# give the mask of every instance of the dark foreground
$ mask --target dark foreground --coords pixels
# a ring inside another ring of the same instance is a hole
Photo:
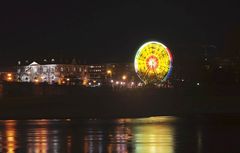
[[[201,153],[235,153],[240,152],[239,144],[240,130],[240,118],[194,118],[196,117],[187,118],[168,116],[162,116],[160,117],[141,118],[109,119],[102,119],[78,120],[74,119],[56,120],[4,120],[0,121],[0,152],[17,153],[80,153],[82,152],[87,153],[91,152],[95,153],[156,153]]]
[[[25,88],[21,86],[12,90],[11,86],[4,90],[9,91],[0,98],[0,119],[39,119],[46,118],[50,119],[61,118],[63,119],[68,118],[111,118],[134,117],[141,117],[165,115],[190,116],[198,116],[207,115],[240,116],[240,99],[239,90],[234,88],[213,89],[209,88],[189,88],[167,89],[154,89],[150,88],[140,89],[121,89],[101,88],[93,88],[57,87],[55,88],[51,86],[42,88],[40,86],[36,86],[29,88]]]

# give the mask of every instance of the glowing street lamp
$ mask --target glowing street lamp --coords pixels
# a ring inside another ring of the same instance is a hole
[[[7,78],[6,76],[7,80],[8,81],[12,81],[13,80],[13,76],[12,73],[7,73]]]
[[[37,85],[39,82],[39,80],[38,79],[34,79],[34,81]]]
[[[12,77],[8,77],[7,79],[8,81],[12,81]]]
[[[112,71],[111,70],[107,70],[107,76],[112,77]]]
[[[122,77],[123,80],[126,80],[127,78],[126,74],[125,76],[124,74]]]
[[[8,77],[12,77],[12,74],[10,73],[7,74]]]
[[[110,75],[112,74],[112,71],[111,70],[107,70],[107,74]]]

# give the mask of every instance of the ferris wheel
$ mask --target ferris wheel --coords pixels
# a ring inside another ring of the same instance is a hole
[[[172,56],[169,49],[166,46],[159,42],[153,41],[144,44],[140,47],[136,54],[134,63],[135,71],[141,80],[146,84],[155,84],[159,83],[163,81],[166,81],[170,74],[171,73],[172,65],[173,59],[172,61]]]

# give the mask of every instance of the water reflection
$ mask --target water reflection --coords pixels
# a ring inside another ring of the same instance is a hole
[[[174,151],[174,142],[175,142],[174,138],[175,134],[175,130],[173,126],[167,124],[165,125],[154,125],[137,126],[133,128],[134,130],[134,142],[136,150],[134,151],[137,153],[147,153],[145,152],[153,153],[158,152],[169,153],[173,153]]]
[[[41,153],[39,152],[43,153],[47,153],[48,147],[48,134],[49,134],[47,130],[47,128],[37,128],[35,129],[29,129],[29,131],[27,135],[28,141],[27,140],[28,144],[28,153]]]
[[[128,127],[124,125],[118,125],[120,126],[115,127],[111,133],[109,133],[109,139],[108,152],[122,152],[127,153],[129,152],[130,144],[131,140],[132,142],[132,130]]]
[[[83,133],[84,137],[84,144],[83,148],[85,153],[100,152],[110,152],[108,153],[115,152],[123,153],[138,152],[156,152],[162,151],[166,153],[174,153],[174,143],[175,135],[174,126],[171,124],[177,120],[173,117],[151,117],[153,118],[129,119],[119,119],[111,121],[111,123],[106,122],[102,124],[105,121],[94,121],[88,122],[87,127],[82,131],[86,131],[86,133]]]
[[[65,152],[63,153],[82,152],[86,153],[105,152],[122,152],[126,153],[131,152],[151,152],[162,151],[166,153],[172,153],[174,149],[174,127],[169,123],[174,122],[174,118],[168,117],[160,117],[156,118],[134,119],[122,119],[103,121],[104,120],[88,121],[78,121],[56,120],[46,120],[10,121],[0,121],[0,152],[15,153],[20,151],[30,153],[58,153]]]
[[[31,125],[27,131],[27,152],[30,153],[56,153],[60,152],[64,149],[65,151],[63,152],[70,152],[71,142],[71,136],[67,135],[65,135],[65,131],[62,129],[58,127],[59,122],[54,120],[35,120],[31,121],[27,121],[28,125]],[[63,149],[62,149],[60,145],[62,145]]]
[[[0,134],[0,142],[1,140],[0,147],[0,152],[15,153],[15,151],[17,147],[17,136],[15,128],[16,124],[16,121],[12,120],[10,120],[5,122],[4,122],[3,126],[2,124],[3,132],[1,129]]]
[[[202,153],[211,151],[212,152],[218,152],[224,150],[223,146],[229,146],[229,148],[233,148],[240,151],[237,147],[237,141],[240,136],[239,127],[240,129],[240,124],[227,125],[223,124],[224,126],[213,125],[194,123],[188,121],[184,122],[174,117],[156,117],[152,118],[130,119],[104,120],[38,120],[16,121],[12,120],[6,121],[0,121],[0,152],[9,153],[81,153],[134,153],[171,153],[194,152]],[[215,147],[215,142],[222,144]],[[223,135],[228,141],[221,139]]]

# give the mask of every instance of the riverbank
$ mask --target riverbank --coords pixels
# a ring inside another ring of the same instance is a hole
[[[137,89],[113,90],[109,88],[79,88],[75,89],[65,88],[68,94],[54,95],[24,95],[20,96],[18,95],[10,96],[10,95],[0,98],[0,119],[21,119],[62,118],[111,118],[134,117],[143,117],[165,115],[169,116],[171,115],[182,116],[215,115],[240,115],[240,97],[237,91],[235,92],[217,90],[215,91],[208,91],[203,88],[181,89]]]

